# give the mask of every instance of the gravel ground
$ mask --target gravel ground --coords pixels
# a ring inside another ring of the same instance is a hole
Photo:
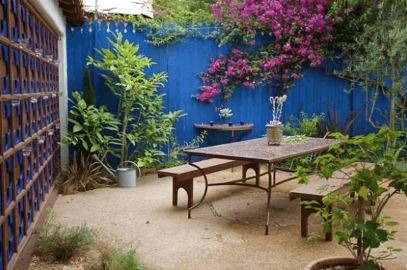
[[[275,189],[272,194],[271,228],[268,236],[264,235],[265,204],[266,196],[261,190],[226,186],[210,187],[204,204],[192,211],[192,219],[187,219],[186,202],[186,192],[179,190],[179,207],[172,207],[172,183],[170,178],[158,179],[155,173],[143,177],[136,187],[131,189],[107,188],[66,196],[59,196],[53,210],[57,221],[71,226],[86,224],[96,230],[102,239],[120,244],[124,248],[135,249],[142,263],[152,269],[180,270],[185,269],[234,269],[253,269],[290,270],[303,269],[307,263],[321,257],[349,255],[346,250],[333,242],[318,241],[311,243],[300,237],[300,216],[298,200],[288,201],[288,191],[298,185],[293,181],[282,185]],[[403,249],[395,260],[384,262],[387,270],[407,269],[407,198],[398,195],[389,205],[385,212],[400,222],[395,240],[390,244]],[[210,175],[211,180],[230,180],[239,175],[240,170],[236,168],[232,171],[221,172]],[[202,179],[197,178],[195,185],[195,201],[199,199],[203,191]],[[43,264],[38,268],[38,259],[34,258],[31,269],[63,269],[59,266],[50,266]],[[319,233],[320,222],[312,218],[310,228],[312,232]],[[73,265],[81,265],[80,261]]]

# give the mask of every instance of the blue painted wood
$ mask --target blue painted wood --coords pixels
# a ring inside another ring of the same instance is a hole
[[[191,96],[198,93],[201,84],[197,75],[201,72],[206,70],[210,58],[227,52],[228,47],[218,47],[214,41],[200,38],[188,38],[176,43],[160,47],[155,47],[145,42],[145,35],[139,32],[133,33],[132,25],[125,25],[121,23],[94,22],[86,23],[81,27],[67,27],[68,66],[68,84],[69,92],[82,89],[83,69],[88,55],[97,56],[95,49],[110,47],[107,38],[113,38],[113,33],[122,33],[125,39],[139,45],[139,53],[152,58],[155,64],[147,74],[162,71],[168,72],[168,82],[159,90],[166,94],[165,101],[166,110],[183,110],[187,115],[176,124],[176,138],[181,143],[190,140],[199,133],[193,126],[194,123],[206,123],[210,121],[221,121],[215,109],[219,104],[218,99],[212,104],[198,102]],[[288,92],[288,98],[283,111],[283,121],[287,121],[290,116],[298,117],[302,110],[310,115],[324,113],[327,118],[335,112],[338,121],[339,129],[343,129],[347,118],[351,112],[361,110],[350,131],[353,135],[372,131],[372,127],[365,121],[365,111],[359,109],[366,103],[366,93],[359,87],[355,87],[354,91],[348,92],[351,86],[348,81],[326,74],[320,69],[306,68],[303,75]],[[262,136],[265,132],[265,124],[271,120],[272,115],[268,97],[273,94],[273,90],[268,86],[263,86],[255,89],[240,87],[236,89],[234,94],[227,104],[233,111],[233,116],[230,120],[235,123],[242,121],[254,123],[254,128],[244,139]],[[100,75],[100,71],[90,68],[92,80],[97,95],[97,104],[108,106],[111,110],[116,111],[115,98],[104,85]],[[386,98],[380,95],[377,107],[385,111],[387,107]],[[217,140],[229,140],[229,134],[214,134]],[[385,118],[376,113],[374,120],[383,123]]]

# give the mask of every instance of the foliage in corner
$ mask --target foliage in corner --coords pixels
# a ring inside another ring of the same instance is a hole
[[[112,49],[101,49],[97,51],[100,56],[100,60],[90,57],[88,59],[88,64],[93,65],[103,72],[101,75],[104,79],[106,86],[118,97],[117,112],[117,118],[119,122],[119,128],[115,131],[116,137],[120,139],[120,149],[116,151],[121,163],[128,160],[136,160],[138,167],[147,167],[156,165],[164,154],[161,148],[168,142],[173,130],[175,121],[182,116],[182,111],[177,111],[164,113],[163,99],[164,95],[159,93],[158,88],[163,85],[167,77],[166,73],[162,72],[156,73],[149,77],[146,74],[145,70],[150,67],[153,63],[150,58],[138,54],[139,47],[128,41],[123,39],[121,35],[117,35],[115,40],[109,40]]]
[[[338,243],[346,247],[359,263],[360,269],[378,269],[379,260],[391,258],[398,249],[391,247],[375,256],[373,250],[380,247],[394,236],[394,227],[397,223],[390,218],[383,215],[383,210],[394,195],[399,194],[407,195],[407,154],[406,150],[407,132],[393,131],[387,127],[383,127],[376,133],[351,138],[336,135],[342,140],[342,144],[335,145],[325,154],[318,157],[314,163],[321,176],[328,178],[335,173],[336,177],[343,177],[349,180],[349,192],[344,194],[334,194],[326,196],[323,200],[324,207],[316,209],[318,214],[326,221],[324,228],[325,232],[329,230],[332,223],[336,229],[335,235]],[[309,168],[299,167],[297,171],[301,179],[308,180],[304,172],[309,172]]]
[[[82,152],[73,152],[73,157],[70,164],[62,167],[61,174],[56,184],[56,186],[61,194],[72,194],[78,192],[82,192],[99,188],[111,186],[115,183],[111,176],[106,172],[104,168],[89,155],[85,154]]]

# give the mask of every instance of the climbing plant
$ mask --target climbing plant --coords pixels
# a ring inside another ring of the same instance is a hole
[[[326,47],[331,40],[334,21],[329,12],[329,0],[305,0],[299,1],[261,0],[255,1],[247,0],[241,1],[219,0],[211,7],[216,22],[222,24],[224,28],[220,44],[231,43],[235,46],[244,45],[245,52],[241,52],[242,49],[233,48],[231,53],[211,60],[207,71],[199,75],[204,84],[196,98],[201,101],[212,101],[214,96],[221,93],[223,98],[228,98],[236,86],[240,84],[250,87],[265,83],[269,83],[285,92],[292,84],[294,80],[301,77],[301,70],[304,65],[319,66],[325,57]],[[269,41],[264,45],[257,45],[256,38],[259,34],[267,37]]]

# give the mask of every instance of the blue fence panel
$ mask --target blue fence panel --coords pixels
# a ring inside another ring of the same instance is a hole
[[[201,83],[197,75],[206,70],[210,57],[216,57],[221,53],[227,52],[228,47],[220,47],[212,40],[191,37],[176,43],[160,47],[155,47],[145,42],[146,37],[143,33],[133,32],[131,26],[120,23],[93,22],[85,23],[82,27],[68,27],[67,31],[68,65],[68,87],[70,92],[82,89],[83,81],[83,70],[88,56],[98,56],[95,50],[109,47],[108,37],[113,39],[113,33],[122,33],[124,38],[140,46],[139,53],[151,58],[156,63],[147,74],[162,71],[168,72],[168,80],[160,91],[166,94],[165,101],[166,110],[183,110],[187,115],[176,123],[176,137],[179,142],[189,141],[200,132],[193,127],[193,123],[206,123],[220,120],[214,108],[220,104],[216,101],[212,104],[201,103],[190,97],[198,93]],[[339,129],[344,129],[346,125],[346,119],[350,116],[352,111],[360,111],[349,132],[356,134],[369,132],[373,129],[365,119],[365,94],[360,87],[356,87],[352,92],[347,91],[352,87],[348,81],[324,73],[322,69],[306,68],[303,75],[288,92],[288,98],[283,111],[283,121],[288,121],[290,116],[298,117],[302,110],[310,115],[323,113],[337,119]],[[262,136],[265,132],[265,124],[271,120],[271,109],[268,99],[274,92],[267,85],[253,89],[238,87],[232,97],[227,104],[233,111],[232,122],[237,123],[241,121],[254,123],[254,129],[244,138],[252,138]],[[99,71],[91,67],[90,69],[93,86],[96,91],[97,103],[105,105],[110,109],[116,111],[115,97],[104,85]],[[381,95],[378,104],[383,109],[387,107],[386,100]],[[377,115],[374,120],[383,122],[384,118]],[[229,138],[224,133],[222,137]]]

